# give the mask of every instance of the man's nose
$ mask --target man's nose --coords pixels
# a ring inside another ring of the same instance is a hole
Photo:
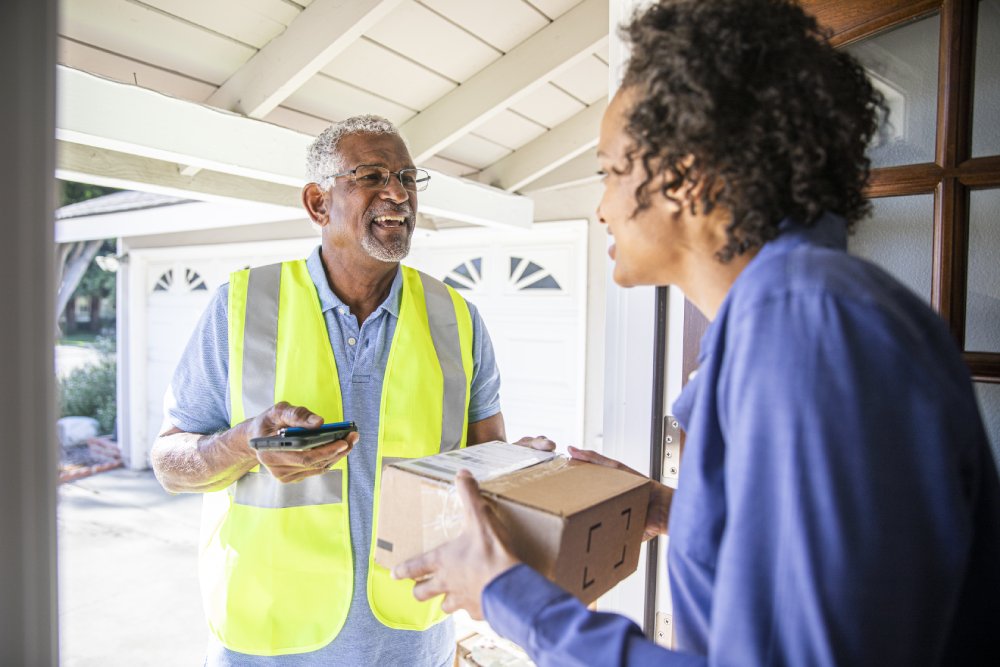
[[[381,197],[398,203],[403,203],[409,199],[410,193],[403,186],[398,174],[390,173],[388,183],[380,192]]]

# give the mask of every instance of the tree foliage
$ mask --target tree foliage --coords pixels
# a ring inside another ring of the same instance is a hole
[[[80,296],[107,298],[114,295],[116,282],[114,273],[103,269],[93,260],[89,265],[74,294]],[[114,240],[106,239],[98,251],[97,256],[117,254]]]
[[[94,345],[99,354],[97,362],[74,370],[59,382],[60,416],[86,416],[95,418],[98,422],[101,433],[107,434],[112,432],[115,426],[117,413],[116,396],[116,373],[115,338],[99,337]]]
[[[114,274],[104,270],[93,260],[75,289],[71,300],[82,296],[93,300],[110,298],[114,296],[116,283]],[[59,196],[59,205],[64,206],[111,194],[120,191],[113,188],[98,186],[92,184],[57,180]],[[98,251],[97,256],[108,255],[114,255],[116,251],[115,241],[111,239],[106,239]],[[93,316],[98,317],[96,312]]]
[[[113,193],[119,191],[118,189],[77,182],[57,180],[59,195],[59,205],[60,207]]]

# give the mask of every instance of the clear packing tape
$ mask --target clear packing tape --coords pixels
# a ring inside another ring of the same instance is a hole
[[[458,537],[464,528],[464,508],[456,486],[453,481],[445,481],[438,479],[425,479],[421,486],[421,506],[417,516],[422,516],[422,541],[426,551]],[[478,480],[482,496],[495,505],[497,499],[513,489],[551,475],[569,466],[581,464],[561,455],[555,455],[528,467],[510,467],[496,470]]]

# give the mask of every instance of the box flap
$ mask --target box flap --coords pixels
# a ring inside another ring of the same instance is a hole
[[[482,484],[481,488],[485,493],[497,495],[531,507],[562,516],[569,516],[616,496],[648,483],[650,479],[627,472],[590,463],[560,457]]]
[[[556,454],[496,441],[456,450],[427,457],[396,462],[391,465],[408,472],[441,481],[452,482],[456,474],[463,469],[468,470],[479,483],[524,469],[554,458]]]

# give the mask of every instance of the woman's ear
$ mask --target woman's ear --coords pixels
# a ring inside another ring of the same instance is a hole
[[[669,192],[679,203],[693,214],[700,212],[704,214],[708,214],[713,206],[709,205],[709,210],[700,210],[706,205],[704,201],[714,202],[723,188],[723,184],[720,179],[699,169],[694,157],[690,155],[680,162],[682,166],[686,171],[686,178],[675,188]]]
[[[321,227],[325,226],[329,220],[327,204],[325,193],[317,183],[309,183],[302,189],[302,203],[312,221]]]

